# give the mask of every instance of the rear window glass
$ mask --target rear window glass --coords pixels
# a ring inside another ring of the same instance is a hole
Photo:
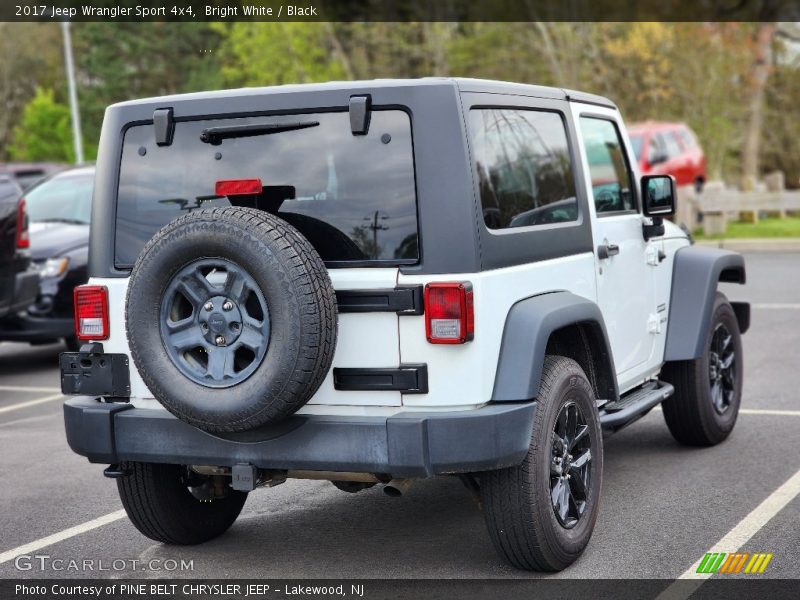
[[[18,185],[6,178],[0,178],[0,201],[16,200],[21,194],[21,190]]]
[[[235,205],[252,206],[276,213],[300,230],[329,264],[374,261],[390,264],[414,264],[419,258],[416,202],[410,117],[401,110],[373,111],[368,136],[353,136],[347,112],[177,122],[171,146],[157,147],[152,124],[128,128],[124,137],[116,222],[115,263],[119,268],[131,267],[146,242],[165,224],[189,210]],[[226,137],[215,144],[200,141],[202,132],[209,128],[252,126],[291,126],[286,131],[242,137]],[[222,180],[260,178],[264,192],[259,196],[216,197],[215,182]],[[303,129],[290,128],[302,123]]]
[[[90,217],[94,178],[93,172],[84,174],[67,174],[57,176],[26,192],[27,211],[32,222],[61,222],[77,224],[89,224]]]

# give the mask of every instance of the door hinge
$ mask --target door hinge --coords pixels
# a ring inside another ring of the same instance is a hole
[[[648,325],[648,332],[654,334],[660,334],[662,331],[662,321],[660,315],[656,314],[650,314],[648,318],[647,327]]]
[[[646,251],[646,256],[647,264],[653,266],[658,266],[660,263],[659,256],[659,252],[658,248],[654,245],[648,244]]]

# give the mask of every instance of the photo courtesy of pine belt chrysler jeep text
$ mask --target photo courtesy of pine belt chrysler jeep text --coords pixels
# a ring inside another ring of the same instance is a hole
[[[455,475],[479,498],[491,538],[500,556],[519,569],[562,570],[582,555],[597,520],[603,473],[603,433],[621,429],[661,403],[667,425],[679,443],[706,447],[722,442],[733,429],[741,401],[743,366],[741,335],[749,325],[749,304],[730,302],[717,289],[719,281],[745,283],[745,264],[738,253],[694,246],[681,229],[664,218],[674,212],[675,183],[669,175],[640,176],[620,114],[609,99],[568,90],[481,80],[432,78],[282,86],[170,96],[115,104],[106,110],[97,163],[90,238],[89,283],[75,290],[75,320],[81,351],[61,355],[62,390],[76,396],[65,403],[66,432],[71,449],[95,463],[106,463],[131,521],[145,536],[169,544],[196,544],[219,536],[233,524],[252,490],[294,478],[327,480],[351,494],[379,484],[390,495],[403,495],[415,479]]]

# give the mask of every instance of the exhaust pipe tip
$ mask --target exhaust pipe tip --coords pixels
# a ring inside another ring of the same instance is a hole
[[[391,497],[400,497],[406,494],[414,481],[410,479],[392,479],[382,488],[385,494]]]

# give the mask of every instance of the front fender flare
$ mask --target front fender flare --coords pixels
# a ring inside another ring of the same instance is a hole
[[[677,251],[674,260],[671,293],[664,360],[669,361],[694,360],[702,356],[713,309],[718,281],[744,284],[746,280],[744,257],[737,253],[720,249],[694,245],[681,248]]]
[[[594,331],[595,346],[591,352],[599,352],[599,359],[610,374],[608,390],[603,390],[600,397],[613,398],[618,397],[613,359],[609,345],[602,314],[596,303],[566,291],[560,291],[530,297],[519,301],[511,307],[506,319],[491,401],[502,402],[530,400],[537,397],[548,343],[552,332],[571,325],[589,325]]]

